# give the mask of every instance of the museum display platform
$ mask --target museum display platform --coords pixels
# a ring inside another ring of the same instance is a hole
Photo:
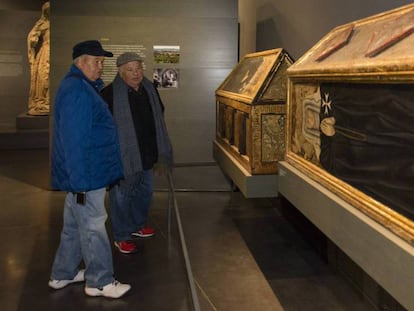
[[[35,116],[28,115],[25,111],[16,117],[16,123],[15,127],[11,128],[0,129],[0,149],[41,149],[49,147],[49,115]]]
[[[413,274],[414,268],[414,248],[409,244],[341,198],[330,191],[314,180],[285,161],[280,161],[279,166],[279,190],[281,195],[286,198],[306,217],[360,267],[364,270],[367,275],[359,276],[351,275],[352,280],[367,295],[373,295],[368,275],[388,292],[408,310],[414,310],[414,301],[412,297],[414,290]],[[381,300],[379,296],[375,299]]]
[[[231,179],[232,183],[238,188],[246,198],[269,198],[278,196],[278,176],[275,174],[261,174],[253,175],[246,170],[237,160],[237,159],[217,142],[213,142],[213,153],[217,163],[227,177]]]

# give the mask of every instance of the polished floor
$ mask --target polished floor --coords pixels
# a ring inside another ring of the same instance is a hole
[[[2,238],[0,244],[0,309],[4,311],[21,310],[123,310],[178,311],[193,310],[193,300],[198,310],[209,311],[277,310],[296,311],[365,311],[375,310],[352,286],[328,266],[315,247],[308,240],[283,214],[281,199],[246,199],[238,192],[232,191],[228,181],[217,166],[187,167],[178,167],[174,169],[175,200],[181,221],[177,223],[169,194],[165,178],[157,177],[155,195],[149,223],[157,229],[156,237],[148,239],[137,239],[138,253],[131,255],[119,254],[114,248],[113,255],[116,278],[131,284],[133,288],[124,298],[115,300],[85,296],[82,284],[71,285],[62,290],[54,291],[47,286],[52,260],[59,241],[64,193],[49,190],[48,150],[1,150],[0,155],[0,233]],[[181,223],[184,236],[184,249],[180,241],[178,224]],[[194,285],[197,294],[196,299],[192,300],[190,284]],[[190,260],[190,267],[185,265],[186,259]],[[193,284],[189,282],[189,276],[193,276]],[[108,231],[110,236],[110,226],[108,221]]]

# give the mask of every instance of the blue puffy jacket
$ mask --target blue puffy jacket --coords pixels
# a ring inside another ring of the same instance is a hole
[[[108,186],[118,181],[123,175],[117,131],[111,114],[105,102],[98,93],[103,84],[102,80],[92,81],[88,80],[76,66],[72,65],[69,71],[62,81],[57,91],[53,109],[54,122],[53,127],[53,140],[51,158],[52,187],[65,191],[74,192],[90,191]]]

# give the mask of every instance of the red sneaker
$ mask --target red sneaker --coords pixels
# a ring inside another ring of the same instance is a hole
[[[128,254],[137,252],[137,248],[135,244],[133,242],[127,241],[121,241],[119,242],[115,241],[114,244],[118,249],[121,253]]]
[[[155,234],[155,230],[152,228],[148,227],[144,227],[137,231],[132,233],[133,236],[144,238],[150,237],[154,235]]]

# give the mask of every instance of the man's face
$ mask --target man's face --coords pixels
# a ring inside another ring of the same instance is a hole
[[[103,72],[104,56],[100,56],[82,55],[78,63],[78,67],[90,81],[95,81],[100,78]]]
[[[119,72],[121,77],[127,85],[137,90],[143,78],[143,70],[142,63],[138,61],[134,61],[121,65],[119,68]]]

